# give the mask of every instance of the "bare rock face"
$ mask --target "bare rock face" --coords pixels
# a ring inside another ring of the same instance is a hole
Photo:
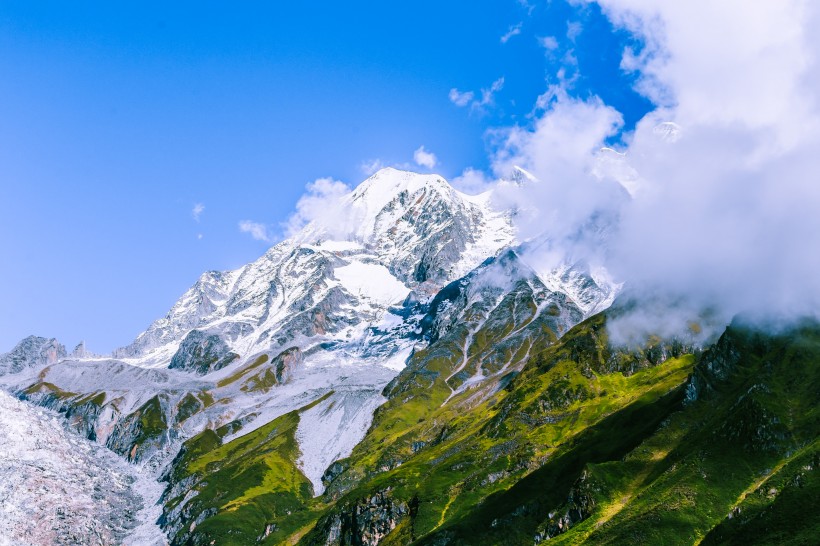
[[[585,470],[574,484],[568,496],[566,504],[559,509],[552,512],[547,520],[536,534],[534,540],[535,544],[548,540],[566,532],[576,525],[587,519],[595,510],[596,504],[594,494],[596,487],[589,472]]]
[[[65,347],[53,338],[49,339],[37,336],[29,336],[16,345],[10,352],[0,356],[0,375],[17,373],[26,368],[56,363],[67,355]]]
[[[271,367],[274,371],[277,383],[282,384],[287,383],[294,371],[304,360],[303,354],[299,347],[292,347],[283,351],[273,359]]]
[[[414,519],[418,508],[418,499],[413,499],[409,503],[392,498],[390,487],[372,495],[340,508],[318,524],[315,535],[308,539],[309,544],[337,545],[356,544],[366,546],[377,546],[385,536],[392,531],[406,518]]]
[[[235,353],[231,352],[227,344],[217,334],[211,334],[198,330],[192,330],[184,339],[170,363],[169,368],[195,372],[202,375],[218,370],[228,365],[240,356]]]

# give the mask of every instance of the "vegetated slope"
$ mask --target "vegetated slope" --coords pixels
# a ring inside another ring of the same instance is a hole
[[[559,343],[535,356],[505,388],[477,403],[455,400],[440,408],[434,402],[447,394],[419,386],[399,393],[376,414],[372,429],[342,467],[358,468],[362,480],[327,489],[339,498],[302,542],[308,544],[529,544],[546,540],[559,544],[719,544],[726,543],[811,544],[820,533],[820,517],[802,501],[816,500],[820,388],[820,326],[812,322],[778,335],[766,335],[738,324],[732,325],[714,346],[697,356],[683,354],[683,345],[655,346],[634,354],[609,350],[602,316],[596,316],[573,329]],[[408,368],[397,381],[412,381],[413,369]],[[400,461],[394,457],[397,449],[406,455]]]
[[[581,311],[564,295],[549,291],[527,267],[519,261],[514,252],[509,252],[496,259],[488,260],[484,265],[442,291],[427,308],[419,335],[432,341],[429,346],[414,353],[408,366],[415,371],[407,376],[409,381],[431,373],[436,374],[436,406],[468,396],[485,397],[523,366],[530,351],[538,352],[583,317]],[[230,510],[229,499],[245,495],[241,487],[224,489],[214,502],[203,502],[198,489],[200,479],[190,479],[189,454],[175,460],[173,471],[169,476],[165,523],[177,543],[198,543],[216,535],[199,524],[212,518],[224,529],[230,529],[235,519],[216,516]],[[292,414],[310,423],[299,443],[301,450],[308,442],[308,436],[317,436],[311,442],[326,443],[329,439],[322,429],[337,412],[333,394],[326,401],[320,400]],[[258,535],[263,528],[273,540],[280,540],[285,529],[293,529],[294,517],[284,519],[272,509],[265,509],[270,520],[256,522]],[[182,453],[200,453],[202,445],[218,446],[229,431],[218,431],[206,431],[186,443]],[[314,520],[320,515],[328,496],[315,500],[301,499],[304,508],[313,513]],[[335,481],[335,490],[342,483],[358,479],[352,468],[349,475]],[[344,463],[329,463],[320,469],[338,473]],[[282,453],[293,466],[297,459],[293,452]],[[400,452],[390,452],[384,456],[395,459],[403,456]],[[410,451],[411,446],[395,443],[397,449]],[[405,389],[400,380],[389,389]],[[269,442],[259,449],[267,451],[275,448]],[[255,477],[260,484],[265,481],[264,472]],[[223,447],[234,445],[242,438],[226,443]],[[197,526],[189,528],[190,521],[197,521]],[[416,400],[418,404],[425,404],[427,400]],[[211,455],[202,455],[212,461]]]
[[[369,544],[445,543],[530,544],[552,510],[561,506],[587,464],[620,459],[657,428],[660,422],[681,403],[685,381],[692,368],[693,359],[679,343],[630,353],[613,351],[608,346],[604,315],[598,315],[570,330],[556,345],[532,353],[524,367],[483,393],[468,390],[447,402],[446,376],[433,368],[442,363],[433,358],[428,366],[407,366],[389,391],[390,401],[377,411],[372,429],[347,460],[340,462],[326,494],[338,496],[335,505],[303,540],[307,544]]]

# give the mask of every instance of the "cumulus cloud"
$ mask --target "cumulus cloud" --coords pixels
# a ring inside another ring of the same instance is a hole
[[[595,242],[584,240],[585,226],[625,198],[625,189],[615,181],[594,176],[596,154],[608,137],[616,133],[623,123],[619,113],[595,97],[585,100],[570,97],[564,88],[556,87],[549,92],[550,98],[544,106],[545,110],[532,127],[513,127],[496,134],[497,147],[493,159],[493,170],[499,178],[511,178],[517,167],[525,169],[532,177],[524,176],[523,183],[500,184],[493,196],[500,208],[515,210],[517,226],[521,239],[533,239],[548,233],[549,243],[530,246],[534,254],[527,257],[547,269],[565,260],[591,259]],[[549,248],[549,257],[543,254]]]
[[[473,168],[467,168],[458,176],[453,179],[450,183],[453,187],[462,192],[471,195],[476,195],[492,189],[495,185],[495,181],[487,176],[484,172]]]
[[[500,37],[500,42],[503,44],[507,43],[511,38],[520,34],[522,29],[523,24],[524,23],[520,22],[516,24],[511,26],[510,26],[508,30],[505,34]]]
[[[204,204],[200,203],[196,203],[193,207],[191,213],[192,216],[195,221],[199,222],[201,214],[204,212],[205,208]]]
[[[681,296],[701,308],[717,310],[725,321],[740,312],[766,322],[804,315],[817,315],[820,310],[820,254],[811,250],[820,247],[820,202],[816,173],[820,171],[820,115],[817,109],[820,74],[815,60],[820,53],[820,43],[812,36],[819,18],[816,5],[800,1],[740,2],[695,2],[658,5],[644,0],[605,0],[601,2],[612,21],[638,35],[646,45],[642,51],[625,51],[623,66],[639,73],[639,89],[661,107],[640,122],[628,150],[629,161],[644,182],[643,190],[625,210],[613,251],[613,270],[646,293]],[[673,121],[682,129],[675,139],[660,138],[655,129],[661,121]]]
[[[815,180],[820,168],[820,114],[818,110],[820,41],[813,31],[819,21],[817,5],[797,0],[749,2],[700,0],[661,3],[650,0],[598,0],[605,13],[616,26],[631,32],[642,46],[624,50],[622,68],[637,75],[637,89],[655,103],[657,108],[640,121],[623,150],[608,154],[609,167],[601,168],[601,145],[620,125],[620,115],[597,99],[573,99],[559,86],[544,96],[533,127],[510,129],[502,133],[494,165],[499,175],[516,163],[532,171],[541,183],[510,188],[502,197],[521,207],[518,218],[525,234],[536,235],[540,220],[555,243],[548,246],[557,259],[580,256],[604,260],[613,277],[626,283],[628,294],[642,304],[611,325],[616,337],[626,341],[643,330],[666,334],[681,333],[703,317],[719,327],[740,313],[768,324],[820,312],[820,214],[820,187]],[[603,217],[608,228],[604,245],[583,235]],[[578,36],[571,24],[567,36]]]
[[[253,239],[269,243],[273,242],[273,238],[269,231],[268,227],[265,224],[256,222],[249,220],[241,220],[238,225],[240,232],[249,234]]]
[[[425,149],[426,148],[422,145],[415,151],[413,157],[416,164],[420,166],[424,167],[428,169],[433,169],[436,165],[438,160],[435,154]]]
[[[297,202],[296,211],[288,220],[284,226],[286,235],[290,237],[295,235],[307,225],[313,223],[319,229],[332,232],[337,235],[344,236],[351,230],[355,221],[342,207],[341,198],[350,192],[351,188],[343,182],[329,178],[320,178],[306,185],[306,192]]]

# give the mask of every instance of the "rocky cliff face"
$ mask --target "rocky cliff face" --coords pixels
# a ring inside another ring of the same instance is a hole
[[[29,336],[16,345],[11,351],[0,356],[0,375],[13,374],[18,373],[28,368],[34,368],[55,363],[67,355],[65,347],[55,340],[36,336]]]
[[[219,370],[239,358],[239,355],[231,351],[226,343],[216,334],[211,334],[195,329],[190,331],[180,344],[179,348],[172,358],[168,368],[195,372],[202,375]]]
[[[318,534],[321,538],[308,541],[307,544],[319,546],[341,546],[346,545],[377,546],[405,520],[412,520],[418,512],[418,499],[412,500],[408,503],[391,498],[391,491],[389,487],[344,506],[333,512],[332,516],[317,524]],[[412,535],[408,535],[407,539],[412,540]]]

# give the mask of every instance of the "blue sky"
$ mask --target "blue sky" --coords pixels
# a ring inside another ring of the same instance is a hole
[[[487,2],[321,2],[317,4],[187,2],[134,4],[7,1],[0,3],[0,244],[4,265],[0,273],[0,352],[30,334],[57,337],[70,348],[84,338],[91,350],[106,351],[125,344],[168,309],[204,270],[235,268],[258,257],[270,245],[240,232],[238,222],[248,219],[268,225],[274,239],[308,183],[326,175],[354,185],[366,177],[361,165],[375,160],[387,164],[413,163],[413,152],[421,146],[437,155],[436,171],[451,179],[468,167],[489,168],[488,129],[529,124],[533,105],[563,67],[577,97],[597,95],[624,115],[627,131],[652,106],[632,89],[633,79],[618,66],[629,36],[613,29],[594,5],[581,8],[557,0],[526,5],[514,0]],[[476,100],[501,77],[504,83],[484,105],[459,107],[451,101],[450,90],[472,91]],[[193,210],[197,203],[204,207],[196,219]]]

